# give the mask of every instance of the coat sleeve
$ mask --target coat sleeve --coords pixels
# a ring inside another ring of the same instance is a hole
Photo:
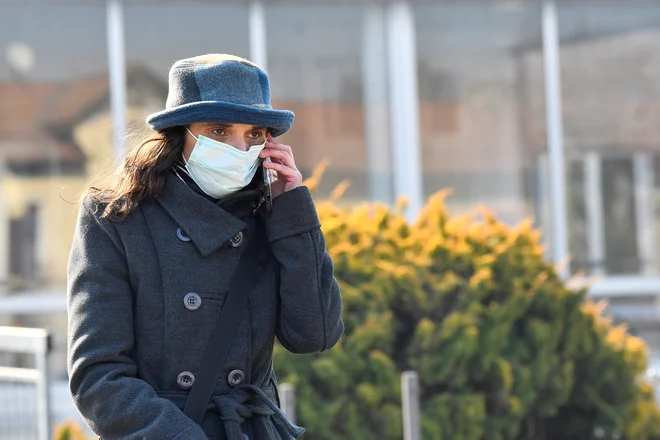
[[[159,397],[153,387],[137,377],[137,368],[131,357],[134,346],[133,315],[133,295],[128,279],[127,263],[123,246],[112,223],[100,218],[101,207],[97,211],[88,197],[81,206],[68,264],[68,311],[67,366],[69,374],[69,386],[75,405],[91,429],[104,440],[121,439],[161,439],[194,440],[206,439],[203,429],[189,418],[171,401]]]
[[[274,199],[272,212],[266,216],[266,228],[272,251],[280,266],[280,309],[277,331],[278,340],[288,350],[295,353],[310,353],[323,351],[334,346],[344,332],[344,326],[341,315],[342,303],[339,286],[334,276],[332,261],[325,247],[325,240],[310,192],[306,187],[302,186],[285,193]]]

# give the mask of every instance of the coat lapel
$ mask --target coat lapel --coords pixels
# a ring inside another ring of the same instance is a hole
[[[174,174],[168,174],[162,193],[155,198],[172,219],[177,223],[194,244],[203,256],[208,256],[219,248],[240,231],[248,228],[247,224],[197,193],[190,188]]]

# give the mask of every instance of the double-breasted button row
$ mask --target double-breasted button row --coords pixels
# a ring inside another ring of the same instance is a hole
[[[178,375],[177,380],[177,384],[180,388],[185,390],[190,389],[193,385],[195,381],[195,377],[193,373],[189,371],[183,371]],[[241,384],[245,381],[245,373],[241,370],[237,369],[231,371],[228,376],[228,382],[230,386],[235,387]]]
[[[198,309],[201,305],[201,299],[200,295],[194,292],[188,292],[184,297],[184,306],[189,310],[193,311]]]
[[[244,242],[245,237],[244,236],[244,232],[240,231],[230,239],[229,242],[230,245],[235,248],[240,247]],[[178,239],[184,242],[188,242],[192,239],[183,231],[181,227],[178,227],[176,232]]]
[[[183,371],[178,375],[177,380],[177,384],[180,388],[185,390],[190,389],[193,385],[195,381],[195,377],[194,374],[188,371]]]
[[[244,232],[240,231],[230,239],[229,242],[231,246],[236,248],[241,246],[244,242]],[[184,242],[188,242],[191,240],[189,236],[179,227],[178,227],[176,232],[177,236],[180,240]]]

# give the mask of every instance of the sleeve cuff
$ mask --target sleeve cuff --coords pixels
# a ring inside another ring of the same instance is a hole
[[[300,186],[279,196],[273,200],[273,209],[271,213],[267,213],[265,222],[268,238],[271,243],[283,238],[303,233],[319,228],[321,226],[311,194],[308,188],[304,186]]]

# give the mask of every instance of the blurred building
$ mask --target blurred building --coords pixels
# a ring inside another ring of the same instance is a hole
[[[169,66],[178,59],[211,52],[225,52],[251,58],[270,72],[274,107],[293,109],[297,116],[292,131],[281,139],[293,147],[299,167],[307,177],[320,161],[330,160],[317,197],[327,197],[341,180],[352,182],[341,203],[369,200],[393,204],[398,196],[409,196],[413,210],[439,189],[453,188],[449,206],[457,214],[484,204],[511,224],[531,216],[544,234],[549,257],[557,262],[570,255],[569,273],[598,277],[591,294],[610,299],[610,312],[649,342],[656,364],[660,360],[660,274],[660,50],[660,4],[649,1],[576,0],[548,2],[515,0],[375,2],[363,1],[174,1],[11,0],[0,3],[0,250],[0,323],[49,327],[54,333],[53,375],[64,378],[66,264],[77,211],[75,202],[88,180],[113,163],[113,136],[117,114],[125,117],[131,144],[144,128],[144,116],[164,106]],[[126,58],[116,58],[112,46],[123,35]],[[55,299],[47,313],[35,313],[47,298]],[[122,12],[123,24],[113,20],[113,12]],[[116,108],[116,104],[125,93],[126,108]],[[563,162],[553,161],[555,151],[563,153]],[[551,87],[559,79],[559,94]]]

